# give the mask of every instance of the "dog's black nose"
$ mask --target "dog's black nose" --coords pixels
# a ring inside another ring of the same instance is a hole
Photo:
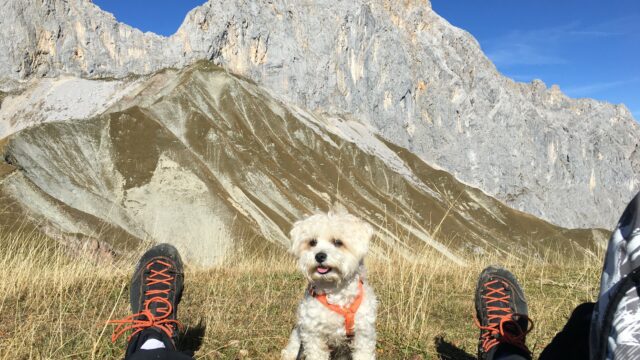
[[[316,262],[317,261],[319,263],[323,263],[327,258],[327,254],[323,252],[320,252],[315,255]]]

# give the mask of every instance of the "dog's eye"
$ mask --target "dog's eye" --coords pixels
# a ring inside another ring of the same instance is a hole
[[[339,239],[334,239],[333,242],[334,246],[339,247],[343,246],[343,242]]]
[[[309,245],[312,247],[315,247],[317,244],[317,240],[315,239],[313,239],[309,241]]]

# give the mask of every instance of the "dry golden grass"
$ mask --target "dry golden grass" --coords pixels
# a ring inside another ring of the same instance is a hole
[[[487,256],[474,260],[466,267],[457,266],[432,251],[421,255],[425,263],[413,263],[390,255],[389,260],[368,259],[369,279],[375,288],[380,302],[378,321],[378,351],[380,359],[444,358],[466,358],[464,353],[475,354],[477,331],[472,323],[473,295],[477,275],[487,264],[500,263],[515,272],[526,291],[536,328],[528,337],[529,346],[538,354],[562,326],[573,308],[580,303],[594,298],[597,290],[601,259],[595,256],[564,264],[562,258],[550,255],[544,260],[501,259]],[[89,261],[68,256],[63,249],[47,239],[19,235],[3,237],[0,242],[0,357],[10,359],[91,359],[122,358],[125,339],[112,344],[110,338],[112,327],[104,325],[107,320],[128,315],[128,282],[138,253],[112,264],[94,264]],[[219,267],[207,269],[187,267],[185,292],[178,316],[189,329],[180,347],[196,350],[196,359],[222,358],[278,359],[295,320],[295,307],[305,288],[304,280],[296,270],[293,260],[284,254],[268,257],[240,256]],[[437,338],[444,339],[437,345]]]

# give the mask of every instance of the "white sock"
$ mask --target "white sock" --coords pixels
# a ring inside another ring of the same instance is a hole
[[[151,339],[146,340],[144,344],[139,348],[142,350],[151,350],[155,349],[166,348],[165,347],[164,343],[154,338],[149,338]]]

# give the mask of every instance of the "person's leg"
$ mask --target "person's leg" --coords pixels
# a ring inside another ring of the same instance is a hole
[[[591,359],[597,360],[604,359],[633,359],[640,358],[640,194],[637,194],[627,207],[611,237],[607,251],[601,281],[600,295],[594,309],[591,325],[590,339],[591,349]]]
[[[133,314],[124,319],[109,321],[117,325],[111,338],[114,342],[123,334],[129,331],[133,331],[129,338],[125,359],[130,360],[165,359],[185,360],[193,358],[177,351],[175,344],[178,336],[178,329],[181,325],[177,320],[177,309],[183,290],[183,266],[178,251],[172,246],[168,244],[160,244],[147,251],[139,261],[131,281],[130,294],[131,309]]]
[[[502,268],[492,266],[485,269],[480,275],[475,295],[476,324],[480,329],[480,333],[478,345],[478,360],[531,360],[531,353],[525,345],[526,335],[531,329],[526,300],[522,289],[513,274]]]
[[[553,360],[557,359],[570,360],[589,360],[589,330],[594,303],[588,302],[579,305],[572,313],[569,319],[562,330],[554,338],[551,343],[547,345],[540,355],[539,360]]]
[[[600,296],[597,303],[583,303],[576,308],[564,328],[542,352],[540,360],[564,359],[573,360],[627,359],[640,358],[640,302],[638,295],[640,279],[640,198],[637,194],[624,212],[609,242],[602,275]]]

